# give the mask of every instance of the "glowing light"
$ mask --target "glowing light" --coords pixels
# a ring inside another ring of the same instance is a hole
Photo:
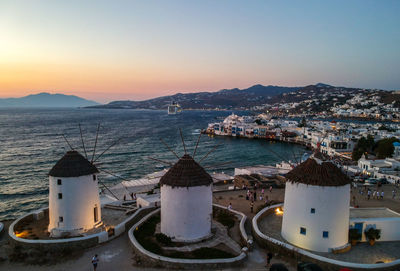
[[[283,212],[280,208],[276,208],[275,211],[276,215],[282,215],[283,213]]]
[[[15,236],[20,238],[24,238],[28,236],[28,232],[27,231],[24,231],[20,232],[15,232]]]

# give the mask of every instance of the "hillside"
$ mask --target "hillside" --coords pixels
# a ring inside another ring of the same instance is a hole
[[[10,98],[0,99],[0,107],[84,107],[88,106],[99,105],[96,102],[84,99],[77,96],[60,94],[38,93],[40,94],[34,94],[19,98]]]
[[[185,109],[213,109],[217,108],[222,109],[243,109],[258,105],[267,103],[273,97],[280,94],[296,91],[301,87],[289,87],[271,86],[255,85],[246,89],[240,89],[236,88],[232,89],[225,89],[215,92],[203,92],[182,94],[181,92],[174,95],[161,97],[143,101],[115,101],[105,105],[93,106],[99,108],[120,108],[143,109],[166,109],[168,105],[173,101],[177,102]]]

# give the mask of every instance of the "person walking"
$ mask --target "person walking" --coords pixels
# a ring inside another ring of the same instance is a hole
[[[269,187],[269,192],[272,193],[272,186]]]
[[[250,203],[250,207],[251,213],[253,213],[253,209],[254,205],[253,201],[251,202]]]
[[[381,191],[380,195],[380,199],[383,200],[384,196],[384,191]]]
[[[93,265],[94,271],[96,271],[97,267],[99,261],[98,256],[96,253],[95,255],[92,259],[92,261],[91,261]]]
[[[368,201],[369,200],[371,196],[371,190],[368,189],[367,196]]]
[[[229,210],[233,209],[232,208],[232,204],[230,202],[227,208]]]
[[[267,263],[266,267],[269,267],[270,266],[273,255],[270,251],[267,253]]]

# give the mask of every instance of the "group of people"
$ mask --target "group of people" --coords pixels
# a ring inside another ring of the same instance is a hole
[[[254,190],[252,191],[245,186],[242,187],[244,188],[242,189],[247,190],[246,196],[246,200],[249,200],[250,202],[250,210],[252,214],[254,210],[254,202],[258,201],[257,200],[261,201],[265,200],[265,204],[268,204],[269,200],[268,195],[265,194],[265,190],[263,187],[260,192],[259,197],[257,197],[257,193],[258,185],[257,182],[254,186]],[[273,187],[271,185],[269,188],[269,192],[272,193],[272,191]]]
[[[133,193],[133,192],[129,194],[131,198],[131,200],[136,200],[137,198],[136,197],[136,193]],[[127,196],[125,193],[123,199],[125,201],[127,200]]]
[[[368,201],[372,196],[372,199],[379,199],[383,200],[384,196],[384,191],[375,190],[371,191],[371,189],[368,189],[367,192],[367,197]]]
[[[380,190],[372,190],[368,188],[366,191],[366,192],[360,189],[359,192],[359,194],[363,195],[365,194],[367,200],[374,199],[383,200],[385,194],[383,190],[379,191]],[[392,199],[396,199],[397,194],[397,190],[395,189],[393,189],[392,192]],[[400,199],[400,194],[398,198]]]

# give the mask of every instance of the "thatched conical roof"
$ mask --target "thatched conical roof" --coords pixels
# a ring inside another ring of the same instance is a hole
[[[209,185],[213,183],[212,177],[189,155],[185,154],[182,158],[180,158],[176,164],[171,168],[168,171],[160,180],[160,185],[168,185],[174,187],[189,187]]]
[[[288,182],[298,183],[302,183],[307,185],[322,186],[343,186],[351,183],[350,178],[345,174],[335,165],[329,161],[324,161],[318,158],[316,158],[321,156],[317,155],[317,157],[310,157],[306,161],[302,163],[286,174]]]
[[[94,174],[99,172],[97,168],[77,151],[68,151],[55,165],[50,171],[48,175],[55,177],[76,177]]]

